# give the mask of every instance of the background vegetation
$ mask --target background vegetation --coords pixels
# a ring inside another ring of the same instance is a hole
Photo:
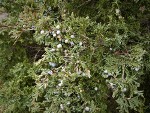
[[[8,18],[0,22],[0,112],[5,113],[84,113],[88,112],[93,113],[150,113],[150,88],[150,36],[150,0],[0,0],[1,12],[8,12]]]

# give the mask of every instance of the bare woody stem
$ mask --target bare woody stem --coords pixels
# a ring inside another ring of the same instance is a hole
[[[125,64],[123,64],[122,67],[122,78],[124,81],[125,77]]]

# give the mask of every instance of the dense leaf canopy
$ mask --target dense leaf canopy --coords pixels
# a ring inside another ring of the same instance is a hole
[[[88,112],[93,113],[150,113],[150,108],[149,104],[150,92],[150,40],[150,0],[0,0],[0,15],[8,13],[8,17],[0,21],[0,112],[9,113],[84,113]]]

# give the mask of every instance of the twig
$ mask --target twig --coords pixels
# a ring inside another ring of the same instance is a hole
[[[124,74],[125,76],[125,64],[123,64],[122,67],[122,77],[123,81],[125,78]]]
[[[34,62],[35,62],[39,52],[41,51],[41,49],[39,50],[38,51],[34,57]]]
[[[76,8],[78,8],[86,4],[92,0],[89,0],[83,3]]]

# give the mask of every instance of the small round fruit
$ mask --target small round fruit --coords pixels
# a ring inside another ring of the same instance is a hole
[[[68,43],[70,41],[66,39],[65,42],[66,43]]]
[[[75,36],[73,35],[69,36],[72,38],[75,38]]]
[[[58,36],[54,33],[53,36],[54,37]]]
[[[90,108],[89,107],[85,107],[85,111],[90,111]]]
[[[60,34],[61,32],[62,31],[58,30],[57,29],[56,34]]]
[[[59,44],[57,46],[58,49],[62,48],[62,46],[63,45]]]
[[[44,34],[44,30],[42,30],[41,29],[40,34]]]

